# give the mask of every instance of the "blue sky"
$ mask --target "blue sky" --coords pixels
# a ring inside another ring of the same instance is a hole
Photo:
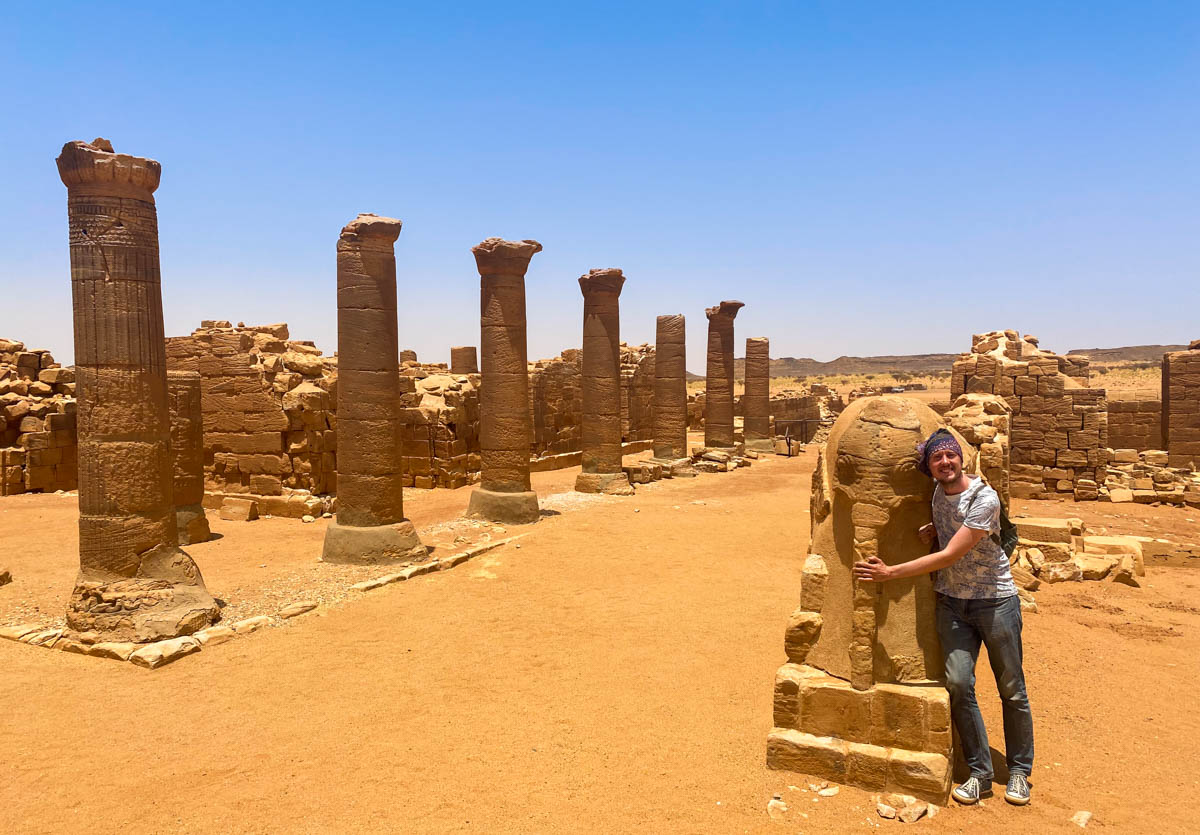
[[[478,343],[478,280],[468,248],[486,236],[539,239],[544,245],[527,276],[530,357],[546,357],[579,343],[582,302],[575,279],[592,267],[623,267],[622,336],[629,342],[653,341],[656,314],[687,314],[690,370],[703,372],[704,307],[727,297],[743,300],[738,336],[771,336],[773,357],[967,351],[971,332],[1010,327],[1037,334],[1050,349],[1186,341],[1200,336],[1200,5],[1179,2],[1043,3],[691,3],[23,4],[0,17],[0,334],[71,356],[71,324],[65,198],[53,161],[64,141],[106,136],[118,151],[153,157],[164,166],[158,197],[166,333],[186,334],[203,318],[290,322],[293,336],[336,350],[335,242],[340,227],[362,210],[398,217],[406,224],[397,245],[401,342],[429,361],[446,361],[450,345]]]

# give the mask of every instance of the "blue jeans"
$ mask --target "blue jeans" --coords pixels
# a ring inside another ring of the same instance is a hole
[[[990,783],[993,773],[988,738],[975,695],[975,668],[981,644],[985,645],[1001,698],[1007,765],[1010,772],[1031,776],[1034,754],[1033,725],[1022,666],[1022,618],[1018,596],[994,599],[961,599],[939,594],[936,611],[936,624],[942,648],[952,716],[971,775]]]

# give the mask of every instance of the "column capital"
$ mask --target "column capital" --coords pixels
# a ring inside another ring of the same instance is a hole
[[[159,184],[161,173],[161,163],[151,159],[115,153],[110,142],[101,137],[90,142],[74,141],[66,143],[56,161],[62,182],[70,189],[78,186],[111,187],[117,190],[131,189],[145,192],[148,198],[155,191]]]
[[[608,292],[619,296],[625,280],[622,270],[614,268],[606,268],[604,269],[591,269],[587,275],[581,276],[578,280],[581,291],[585,297],[594,292]]]
[[[743,302],[732,300],[726,300],[720,302],[717,306],[706,308],[706,316],[711,321],[718,317],[722,317],[732,321],[736,316],[741,307],[745,306]]]
[[[492,236],[472,248],[480,275],[511,275],[524,276],[533,255],[542,250],[542,245],[534,240],[511,241]]]
[[[389,245],[394,243],[399,236],[402,226],[402,220],[377,215],[373,213],[359,213],[356,218],[343,227],[340,233],[338,243],[339,247],[346,245],[364,244]]]

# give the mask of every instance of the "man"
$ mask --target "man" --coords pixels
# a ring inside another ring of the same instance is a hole
[[[1008,778],[1005,799],[1016,806],[1028,804],[1034,751],[1032,718],[1022,669],[1021,610],[1007,555],[991,534],[999,531],[1000,502],[996,492],[980,478],[964,474],[962,449],[950,431],[940,428],[918,447],[919,469],[936,481],[932,502],[933,522],[917,531],[926,544],[945,543],[937,551],[913,560],[889,566],[876,557],[854,564],[853,574],[860,581],[881,582],[937,571],[934,587],[937,593],[936,624],[942,648],[952,716],[971,775],[951,792],[956,801],[970,805],[990,795],[993,772],[987,735],[975,695],[975,667],[981,644],[986,645],[1002,703]]]

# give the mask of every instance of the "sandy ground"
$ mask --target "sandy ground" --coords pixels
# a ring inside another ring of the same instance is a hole
[[[329,602],[316,612],[155,670],[0,641],[0,831],[17,833],[89,829],[138,831],[837,832],[904,826],[877,818],[870,794],[845,787],[833,798],[815,798],[804,777],[764,768],[774,672],[783,661],[783,628],[798,599],[799,572],[807,541],[811,451],[801,458],[763,460],[750,469],[642,487],[634,498],[593,501],[550,500],[562,512],[505,533],[527,536],[448,571]],[[991,799],[981,808],[949,808],[915,825],[929,831],[1078,832],[1068,819],[1079,809],[1095,814],[1089,830],[1194,832],[1200,714],[1192,687],[1200,670],[1200,567],[1152,565],[1144,589],[1100,583],[1063,584],[1038,591],[1039,613],[1026,616],[1027,674],[1038,733],[1033,805],[1021,810]],[[314,573],[324,525],[279,519],[237,524],[212,520],[223,539],[192,547],[213,592],[227,601],[300,598]],[[0,618],[9,619],[35,605],[47,618],[59,615],[76,566],[73,498],[24,496],[0,501],[0,544],[16,582],[0,589]],[[408,511],[420,529],[434,530],[464,509],[468,491],[409,492]],[[1200,540],[1195,511],[1129,506],[1130,533],[1147,526]],[[1029,502],[1015,508],[1036,515],[1112,514],[1089,521],[1122,532],[1113,506]],[[1003,747],[994,684],[981,660],[979,688],[994,747]],[[548,497],[570,487],[575,470],[534,475],[538,493]],[[782,825],[770,822],[764,808],[774,792],[790,805]]]

